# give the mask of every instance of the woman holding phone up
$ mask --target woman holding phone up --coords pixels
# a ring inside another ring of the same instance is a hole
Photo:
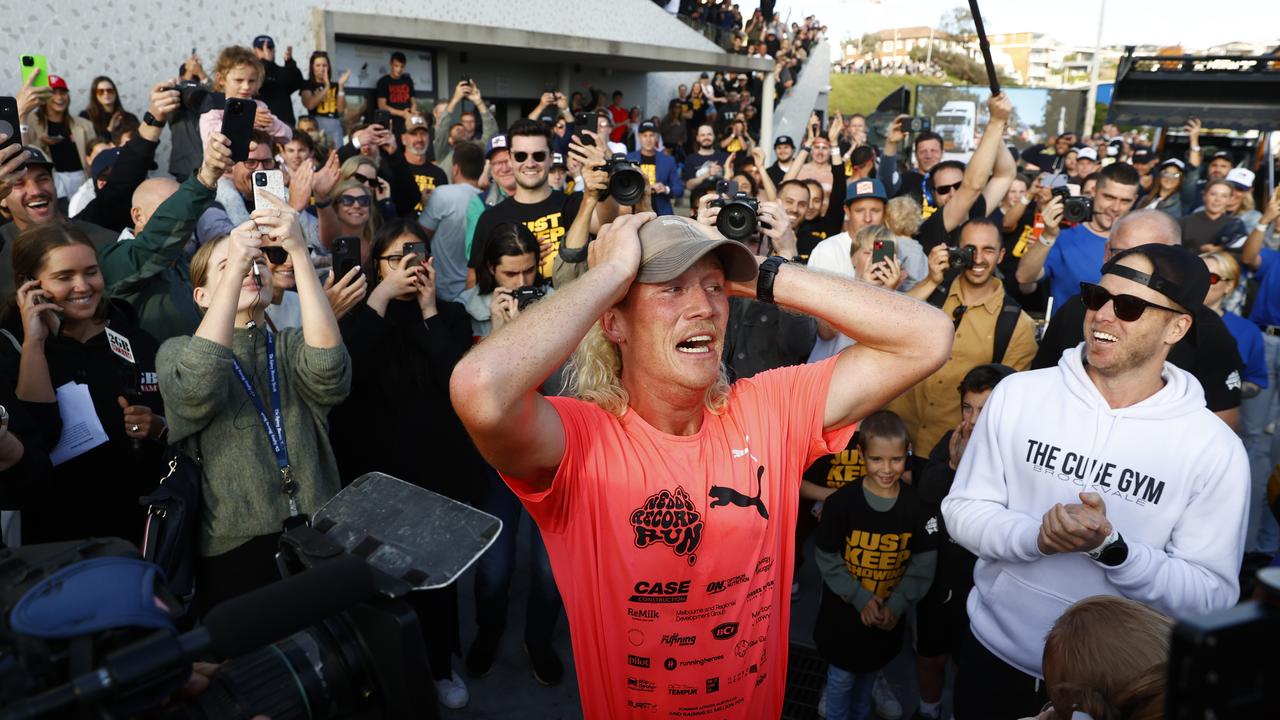
[[[454,410],[449,398],[449,382],[455,365],[471,345],[470,321],[461,304],[436,299],[435,274],[425,230],[413,219],[396,218],[379,228],[373,243],[368,300],[345,316],[339,325],[352,362],[352,386],[349,400],[334,410],[331,437],[343,478],[348,482],[369,471],[379,471],[462,502],[477,503],[484,489],[484,466]],[[452,655],[461,654],[456,583],[443,589],[410,593],[407,598],[422,619],[423,637],[440,703],[456,710],[470,699],[464,682],[452,668]]]
[[[22,489],[14,509],[22,510],[23,544],[63,541],[89,537],[120,537],[135,543],[140,541],[145,517],[137,498],[148,493],[158,480],[165,425],[155,372],[156,341],[138,327],[129,304],[108,300],[93,241],[74,226],[51,223],[32,227],[15,238],[12,259],[17,290],[6,310],[0,342],[0,377],[19,402],[9,407],[15,429],[40,439],[26,451],[48,453],[53,468],[41,482]]]
[[[350,384],[349,360],[333,314],[304,243],[295,210],[266,193],[267,201],[230,234],[201,246],[190,264],[194,300],[204,315],[195,335],[172,338],[163,344],[156,360],[162,392],[169,404],[170,442],[183,443],[190,456],[199,458],[203,471],[203,513],[197,569],[197,605],[202,614],[217,603],[280,579],[273,556],[283,523],[292,517],[313,513],[340,488],[338,468],[328,441],[327,411],[346,397]],[[303,325],[272,334],[265,325],[265,309],[272,299],[272,274],[262,261],[263,234],[280,240],[293,263]]]

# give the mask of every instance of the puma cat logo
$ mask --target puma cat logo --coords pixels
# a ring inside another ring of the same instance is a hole
[[[753,497],[746,496],[734,489],[729,487],[712,486],[709,493],[713,500],[708,507],[713,508],[731,505],[746,508],[754,507],[763,519],[768,520],[768,512],[761,499],[762,481],[764,470],[763,466],[759,466],[757,473],[757,494]]]

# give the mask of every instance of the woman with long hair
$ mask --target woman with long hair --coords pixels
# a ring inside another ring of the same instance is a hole
[[[124,109],[118,95],[117,87],[110,77],[104,75],[95,77],[90,87],[90,93],[87,106],[79,113],[80,117],[90,121],[97,136],[105,140],[110,140],[116,129],[126,123],[138,124],[138,118]]]
[[[391,195],[391,189],[387,178],[380,174],[378,163],[365,155],[355,155],[342,162],[340,170],[340,182],[350,179],[365,183],[373,194],[375,204],[378,210],[378,215],[382,221],[388,221],[399,216]]]
[[[343,478],[351,480],[374,469],[465,503],[477,502],[484,491],[484,465],[451,406],[448,387],[453,368],[471,346],[471,326],[462,304],[437,299],[429,237],[414,219],[397,218],[380,227],[372,245],[371,290],[366,301],[338,323],[352,362],[352,388],[348,400],[334,411],[330,434]],[[408,599],[418,612],[438,698],[447,708],[460,708],[468,702],[467,686],[452,668],[454,654],[461,654],[456,584],[440,590],[409,593]]]
[[[196,604],[202,613],[220,602],[279,579],[274,556],[284,522],[314,512],[340,489],[340,476],[328,439],[326,418],[331,407],[343,401],[350,387],[349,359],[332,312],[302,236],[297,213],[280,201],[255,209],[250,219],[225,236],[208,241],[196,253],[189,267],[194,301],[204,315],[194,335],[171,338],[162,345],[156,364],[171,423],[170,442],[178,443],[202,464],[203,499],[196,578]],[[262,262],[263,234],[278,240],[293,262],[303,326],[272,333],[265,324],[265,310],[272,298],[273,274]]]
[[[551,643],[562,602],[551,571],[549,558],[539,530],[525,515],[518,499],[493,469],[485,465],[485,492],[477,507],[502,519],[504,531],[477,563],[476,604],[477,636],[467,655],[467,666],[474,676],[485,673],[492,664],[506,626],[509,590],[515,570],[516,552],[520,540],[519,527],[522,519],[528,526],[531,563],[530,591],[526,608],[524,641],[537,679],[544,684],[556,684],[563,672],[563,666]],[[526,226],[520,223],[503,223],[494,227],[485,241],[482,261],[477,269],[477,284],[458,297],[469,315],[475,341],[480,343],[519,316],[522,304],[516,291],[533,286],[540,263],[540,245]],[[543,391],[553,395],[559,384],[558,377],[547,382],[554,387]]]
[[[332,252],[336,238],[353,236],[361,239],[361,266],[367,269],[370,265],[374,235],[380,224],[379,212],[374,208],[374,196],[367,183],[357,180],[353,177],[338,183],[333,191],[331,201],[320,207],[318,214],[321,243]]]
[[[1138,203],[1140,209],[1157,209],[1169,215],[1176,220],[1183,216],[1180,198],[1185,166],[1179,159],[1169,159],[1161,163],[1157,168],[1155,174],[1155,183],[1151,192]]]
[[[8,301],[0,341],[0,375],[19,402],[11,411],[15,425],[40,437],[39,447],[28,446],[27,451],[47,453],[53,467],[39,485],[21,489],[23,544],[65,541],[88,537],[120,537],[139,542],[145,516],[137,498],[151,491],[160,475],[160,459],[166,426],[155,376],[157,342],[137,325],[133,309],[124,302],[108,300],[94,244],[80,229],[67,224],[49,223],[31,227],[16,237],[11,257],[17,294]]]
[[[340,147],[343,143],[342,119],[347,108],[345,85],[349,79],[351,73],[350,69],[345,70],[335,83],[331,78],[332,69],[328,54],[324,51],[314,51],[310,57],[307,84],[301,91],[301,99],[304,106],[316,121],[318,127],[329,139],[332,147]]]

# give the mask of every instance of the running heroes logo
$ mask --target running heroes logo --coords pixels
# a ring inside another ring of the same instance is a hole
[[[702,538],[704,523],[702,516],[685,490],[678,486],[673,492],[665,489],[649,497],[642,506],[632,511],[629,520],[635,533],[635,546],[642,549],[660,543],[669,546],[677,556],[687,557],[690,566],[696,562],[696,551]]]

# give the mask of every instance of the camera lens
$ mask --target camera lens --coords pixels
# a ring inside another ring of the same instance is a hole
[[[645,181],[643,174],[633,166],[628,164],[611,172],[609,183],[609,194],[620,204],[626,206],[633,206],[639,203],[643,196]]]
[[[257,186],[264,187],[268,184],[266,174],[259,174],[255,173],[254,179]]]
[[[23,56],[22,61],[23,65],[27,67],[33,67],[35,64],[33,56]]]
[[[719,213],[716,224],[717,228],[726,238],[738,241],[744,241],[752,237],[756,230],[758,223],[756,214],[744,203],[735,201],[726,204]]]

